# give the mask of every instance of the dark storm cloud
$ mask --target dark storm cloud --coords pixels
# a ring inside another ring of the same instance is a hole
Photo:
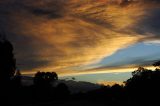
[[[159,36],[160,32],[160,10],[159,6],[158,8],[151,8],[150,10],[148,6],[148,11],[146,11],[147,13],[144,17],[142,21],[138,22],[138,24],[136,24],[135,29],[136,32],[137,30],[137,33],[144,34],[144,35],[148,33],[149,34],[151,34],[157,37],[159,37],[160,35]]]
[[[23,0],[19,1],[17,0],[15,0],[11,2],[9,1],[5,1],[1,3],[0,1],[0,5],[1,9],[0,10],[1,14],[6,14],[4,15],[14,12],[19,12],[28,11],[33,14],[41,16],[45,16],[47,15],[49,17],[54,18],[58,18],[62,16],[60,14],[62,8],[63,10],[63,6],[64,4],[62,3],[57,1],[58,0],[53,0],[53,2],[49,3],[51,2],[46,2],[39,0],[39,2],[37,0],[37,5],[35,5],[36,3],[30,0],[28,0],[28,3],[27,0]],[[42,2],[42,3],[38,3],[40,2]],[[61,5],[59,4],[61,3]]]
[[[33,8],[32,13],[39,16],[47,16],[49,18],[59,18],[63,17],[63,16],[59,14],[52,11],[45,10],[41,9],[34,9]]]

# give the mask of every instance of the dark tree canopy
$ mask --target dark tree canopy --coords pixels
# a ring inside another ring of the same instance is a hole
[[[141,86],[144,87],[146,87],[146,85],[148,89],[148,86],[155,84],[155,87],[158,82],[159,80],[160,82],[160,70],[158,69],[157,69],[154,71],[148,69],[142,68],[144,67],[139,67],[138,69],[133,72],[132,73],[132,77],[125,82],[127,87],[137,87],[137,88]]]
[[[57,80],[58,80],[58,75],[54,72],[37,72],[35,75],[34,80],[34,84],[39,86],[44,85],[42,86],[46,85],[50,85],[52,81],[53,82]]]
[[[1,41],[0,42],[0,80],[3,84],[3,81],[5,84],[8,80],[9,82],[13,76],[14,76],[16,68],[16,61],[14,57],[13,51],[13,47],[11,43],[9,41],[5,40]]]
[[[160,95],[160,83],[159,85],[160,81],[160,69],[151,70],[140,67],[140,68],[132,73],[133,76],[125,82],[125,87],[128,93],[130,98],[134,101],[136,100],[139,103],[153,103],[158,100],[157,96]]]

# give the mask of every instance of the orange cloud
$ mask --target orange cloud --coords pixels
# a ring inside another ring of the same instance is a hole
[[[96,83],[104,86],[112,86],[116,84],[123,85],[124,85],[124,83],[119,81],[99,81]]]
[[[45,0],[47,1],[40,0],[36,2],[32,0],[24,0],[19,3],[24,5],[15,4],[11,7],[12,8],[4,11],[9,11],[9,15],[4,16],[10,20],[5,23],[10,24],[6,26],[10,29],[10,33],[14,35],[14,37],[11,35],[8,36],[14,43],[17,60],[18,64],[19,63],[25,64],[23,66],[19,66],[22,70],[26,71],[30,70],[34,72],[38,70],[49,71],[55,71],[60,74],[77,73],[77,74],[82,71],[79,67],[88,65],[89,64],[94,64],[102,60],[104,57],[109,56],[116,52],[117,50],[125,48],[137,42],[142,39],[145,39],[146,37],[133,31],[132,28],[135,25],[142,19],[145,12],[145,6],[138,4],[131,4],[124,6],[119,5],[115,4],[110,4],[106,2],[108,0],[103,0],[103,2],[92,2],[92,0],[72,0],[68,1],[60,0]],[[12,11],[14,10],[18,11],[18,13]],[[20,6],[23,9],[19,9]]]

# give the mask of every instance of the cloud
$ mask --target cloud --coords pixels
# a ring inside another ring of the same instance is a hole
[[[108,86],[112,86],[116,84],[123,85],[124,85],[124,83],[119,81],[100,81],[96,83],[101,85]]]
[[[7,34],[9,39],[13,42],[15,49],[16,56],[18,64],[20,63],[19,67],[24,71],[35,71],[39,70],[48,71],[55,71],[59,73],[68,73],[73,71],[72,67],[77,67],[74,71],[76,73],[80,71],[80,67],[101,61],[104,57],[109,56],[117,51],[117,50],[128,47],[128,46],[148,38],[148,36],[143,36],[146,29],[150,28],[152,35],[159,30],[152,29],[148,26],[142,32],[140,26],[139,22],[145,25],[146,21],[152,19],[152,15],[147,17],[145,22],[144,16],[146,16],[146,11],[147,5],[143,5],[142,3],[137,3],[127,2],[127,5],[122,5],[123,1],[114,2],[110,2],[107,0],[68,0],[40,0],[36,1],[30,0],[11,0],[13,1],[7,0],[0,3],[2,7],[0,10],[0,21],[1,27],[5,30]]]
[[[140,34],[147,35],[147,34],[151,36],[152,35],[154,39],[155,36],[159,37],[159,31],[160,23],[159,19],[160,17],[159,12],[160,14],[160,8],[158,7],[156,7],[154,8],[149,5],[147,5],[146,8],[145,14],[143,16],[143,20],[136,22],[138,23],[134,26],[133,27],[134,31]]]

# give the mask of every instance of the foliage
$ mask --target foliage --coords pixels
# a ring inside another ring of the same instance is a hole
[[[37,72],[35,75],[34,80],[34,84],[40,86],[47,86],[51,85],[51,83],[57,80],[58,80],[58,75],[54,72]]]
[[[13,76],[14,78],[14,74],[16,69],[16,61],[14,57],[13,51],[13,47],[11,43],[9,41],[6,40],[2,41],[0,43],[0,80],[2,84],[4,81],[4,85],[5,83],[10,81]]]

